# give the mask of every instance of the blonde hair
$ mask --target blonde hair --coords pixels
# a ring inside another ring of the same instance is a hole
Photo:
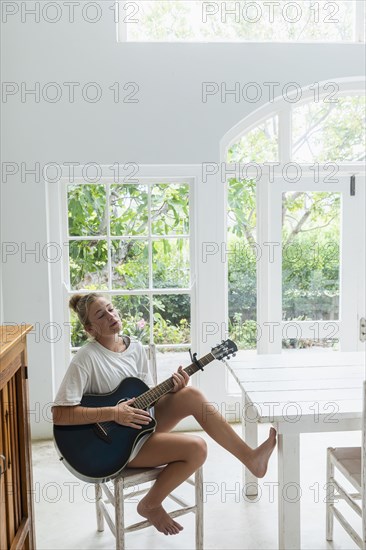
[[[92,292],[92,293],[81,295],[83,294],[76,294],[71,297],[69,301],[69,306],[77,315],[84,329],[87,324],[90,324],[89,317],[89,311],[90,305],[94,302],[99,298],[104,297],[102,294]]]

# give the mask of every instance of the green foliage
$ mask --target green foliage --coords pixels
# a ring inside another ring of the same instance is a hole
[[[151,197],[152,209],[152,233],[155,235],[166,235],[179,234],[183,235],[189,233],[189,202],[187,198],[189,194],[189,186],[185,184],[157,184],[152,187]]]
[[[337,319],[339,315],[339,284],[340,194],[327,192],[294,192],[285,194],[283,198],[283,319],[288,320],[316,320]],[[229,293],[228,298],[230,333],[233,339],[237,339],[240,349],[256,348],[256,275],[257,263],[262,253],[256,243],[255,234],[256,221],[255,216],[256,203],[255,184],[252,180],[241,181],[233,179],[229,182],[228,217],[229,236],[228,243],[228,277]],[[312,344],[303,340],[297,342],[284,340],[284,347],[307,346]]]
[[[190,310],[190,299],[189,295],[181,294],[172,294],[170,295],[155,295],[153,301],[154,311],[158,311],[166,320],[174,324],[178,324],[183,321],[190,320],[191,315]]]
[[[238,315],[245,320],[256,320],[256,303],[257,299],[256,284],[256,257],[251,246],[235,236],[230,238],[228,245],[228,298],[229,318],[232,323]]]
[[[71,312],[71,347],[80,347],[87,341],[88,337],[77,316],[74,312]]]
[[[292,159],[298,163],[348,162],[365,160],[365,95],[359,95],[340,97],[338,92],[332,88],[325,97],[318,97],[316,88],[314,91],[314,98],[302,105],[294,107],[292,117]],[[270,117],[231,145],[227,157],[227,162],[234,163],[239,162],[243,163],[254,162],[258,163],[278,161],[278,115]]]
[[[343,162],[360,161],[365,160],[366,145],[365,140],[365,96],[361,95],[341,97],[337,94],[333,94],[328,97],[324,98],[319,101],[312,101],[295,108],[293,112],[293,159],[298,162],[317,162],[321,163],[329,161]]]
[[[175,184],[159,183],[151,185],[111,185],[107,207],[107,188],[103,185],[72,185],[68,189],[70,240],[69,249],[70,283],[72,289],[85,289],[94,290],[110,288],[124,290],[149,288],[148,256],[152,255],[152,270],[153,288],[181,288],[189,286],[189,239],[184,236],[189,234],[189,184]],[[174,344],[190,342],[190,300],[188,295],[155,295],[153,301],[155,342]],[[145,344],[150,339],[150,309],[148,296],[121,296],[112,299],[121,316],[123,333],[140,338]],[[74,318],[71,344],[76,347],[82,344],[87,338],[79,322]],[[97,238],[106,234],[108,214],[109,207],[112,240],[110,253],[112,278],[109,282],[107,240]],[[147,241],[149,222],[151,227],[151,250]],[[88,236],[90,240],[72,240],[72,237]],[[150,193],[151,215],[149,220],[147,207]],[[136,240],[142,236],[146,236],[146,240]]]
[[[124,290],[149,288],[149,280],[153,281],[152,289],[189,288],[189,186],[185,184],[156,183],[152,185],[111,185],[108,198],[105,185],[73,185],[68,188],[70,251],[70,281],[72,289],[115,289]],[[338,319],[339,314],[339,291],[340,193],[304,191],[285,193],[283,200],[283,290],[283,319],[288,320]],[[256,268],[261,252],[256,242],[256,181],[230,179],[228,196],[228,251],[229,319],[231,335],[243,349],[256,348]],[[342,97],[338,103],[313,102],[294,108],[293,135],[295,160],[360,160],[364,159],[364,97]],[[153,295],[153,319],[150,319],[150,302],[147,296],[114,296],[113,300],[123,319],[123,331],[149,342],[150,322],[153,322],[154,342],[161,344],[174,344],[190,342],[190,301],[188,295]],[[262,162],[278,159],[278,118],[274,116],[265,121],[232,146],[228,154],[228,162]],[[72,344],[78,347],[86,338],[77,321],[72,332]],[[283,342],[284,347],[307,346],[309,342],[288,339]],[[108,209],[112,239],[110,251],[106,242]],[[166,5],[160,4],[160,18],[170,17]],[[111,258],[112,281],[109,280],[108,251]],[[148,270],[149,254],[152,258],[152,274]],[[179,2],[174,2],[175,9],[180,10]],[[150,220],[147,206],[151,204]]]
[[[68,186],[68,210],[69,236],[84,236],[106,235],[106,194],[104,185],[92,185],[86,184],[84,185],[72,185]]]
[[[120,236],[147,235],[148,231],[148,214],[147,210],[148,198],[148,190],[147,185],[124,184],[122,185],[112,185],[110,191],[110,213],[111,235],[116,236]]]
[[[130,40],[150,40],[155,41],[184,40],[226,40],[261,41],[352,40],[353,26],[353,4],[348,0],[337,0],[336,11],[331,3],[317,2],[310,0],[301,0],[301,2],[267,2],[259,0],[251,2],[231,0],[224,2],[211,3],[200,0],[141,0],[136,0],[139,25],[128,25],[128,36]],[[204,5],[211,5],[206,11]]]
[[[145,321],[141,314],[133,315],[130,314],[122,316],[122,333],[129,336],[137,339],[144,344],[149,344],[149,337],[150,327],[149,323]]]
[[[107,261],[108,253],[106,241],[70,241],[69,246],[70,285],[72,289],[87,289],[91,290],[104,289],[108,288],[108,282]]]
[[[242,314],[237,312],[233,314],[231,318],[229,318],[229,329],[230,337],[234,340],[239,349],[247,350],[245,349],[255,349],[258,340],[257,327],[256,321],[252,320],[248,320],[242,321]]]
[[[177,325],[173,325],[169,320],[164,319],[160,313],[154,313],[154,342],[157,344],[178,344],[189,343],[191,338],[190,333],[190,325],[186,319],[181,319]]]
[[[232,163],[248,163],[252,161],[258,163],[278,161],[279,156],[278,147],[278,116],[276,115],[267,119],[258,126],[246,134],[237,142],[232,145],[228,151],[227,162]]]
[[[152,245],[153,263],[153,279],[155,288],[183,288],[189,286],[189,243],[188,239],[164,239],[157,241],[153,241]]]

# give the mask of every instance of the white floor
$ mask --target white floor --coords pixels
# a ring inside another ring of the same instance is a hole
[[[260,498],[253,502],[243,495],[243,488],[241,464],[201,432],[194,432],[206,438],[209,445],[209,455],[204,468],[205,519],[204,542],[205,549],[277,549],[277,494],[276,490],[277,468],[276,451],[273,456],[266,476],[260,483],[261,491]],[[103,533],[96,532],[94,496],[94,487],[84,483],[73,477],[59,461],[51,441],[33,443],[34,487],[37,548],[46,550],[77,549],[114,549],[114,539],[107,526]],[[325,541],[325,458],[327,446],[351,446],[360,444],[360,432],[303,435],[301,441],[301,464],[302,548],[318,550],[329,549],[351,550],[357,547],[336,522],[333,544]],[[173,537],[166,537],[151,528],[127,535],[127,548],[142,550],[180,549],[185,550],[194,549],[194,529],[193,516],[189,515],[179,519],[185,528],[181,534]],[[129,502],[127,512],[133,521],[139,521],[134,511],[137,503]],[[260,427],[260,439],[266,438],[268,427]],[[241,427],[235,426],[239,433]]]

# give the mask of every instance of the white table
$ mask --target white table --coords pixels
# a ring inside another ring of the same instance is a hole
[[[270,423],[276,428],[278,435],[278,484],[279,504],[278,509],[279,549],[284,550],[297,550],[301,549],[300,530],[300,498],[296,499],[296,489],[300,487],[300,434],[304,433],[360,430],[362,414],[362,382],[365,378],[365,354],[361,352],[331,352],[291,351],[276,355],[258,355],[254,352],[238,352],[237,356],[226,362],[229,370],[241,388],[243,410],[242,421],[244,438],[251,447],[257,447],[257,423]],[[245,469],[245,486],[247,495],[257,495],[257,480],[249,471]]]

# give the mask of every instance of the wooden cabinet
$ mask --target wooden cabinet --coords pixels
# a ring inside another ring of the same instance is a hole
[[[33,512],[33,490],[31,457],[27,365],[26,334],[32,329],[32,325],[0,326],[0,549],[18,549],[23,548],[31,550],[35,549],[34,519]]]

